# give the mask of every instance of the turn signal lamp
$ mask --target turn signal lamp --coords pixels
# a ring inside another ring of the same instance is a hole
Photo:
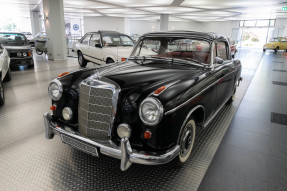
[[[126,58],[121,58],[122,63],[124,61],[126,61]]]
[[[145,131],[144,135],[144,139],[150,139],[152,134],[151,133],[151,132],[147,130],[148,131]]]
[[[31,54],[29,50],[28,52],[28,56],[31,56]]]
[[[154,94],[160,94],[164,89],[165,91],[165,86],[163,86],[154,91]]]
[[[65,73],[60,73],[62,74],[58,75],[58,77],[62,77],[70,73],[68,72],[63,72]]]
[[[56,105],[55,104],[51,106],[50,109],[50,110],[55,111],[56,109]]]

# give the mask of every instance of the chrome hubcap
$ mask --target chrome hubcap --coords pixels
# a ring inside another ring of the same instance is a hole
[[[187,129],[184,134],[181,144],[181,156],[183,156],[184,157],[188,152],[191,147],[192,143],[192,130],[189,130]]]
[[[82,57],[83,56],[79,55],[79,63],[82,64]]]

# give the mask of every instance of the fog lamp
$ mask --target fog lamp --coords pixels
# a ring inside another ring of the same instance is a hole
[[[72,119],[73,113],[70,107],[65,107],[62,111],[62,115],[65,120],[68,121]]]
[[[120,124],[117,129],[117,133],[120,138],[129,138],[131,134],[131,130],[128,124]]]

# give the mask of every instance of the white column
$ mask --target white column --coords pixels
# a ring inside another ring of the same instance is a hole
[[[160,17],[160,31],[167,31],[168,30],[169,16],[168,14],[161,14]]]
[[[48,59],[55,60],[63,60],[67,59],[67,49],[65,33],[64,11],[63,6],[63,0],[43,0],[44,19],[46,31],[47,39]]]
[[[30,14],[31,23],[32,33],[34,36],[40,32],[42,31],[41,16],[39,11],[31,11]]]

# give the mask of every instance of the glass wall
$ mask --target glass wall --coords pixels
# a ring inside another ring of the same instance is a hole
[[[30,17],[9,17],[1,16],[0,19],[0,31],[5,31],[22,32],[31,32],[31,24]]]

